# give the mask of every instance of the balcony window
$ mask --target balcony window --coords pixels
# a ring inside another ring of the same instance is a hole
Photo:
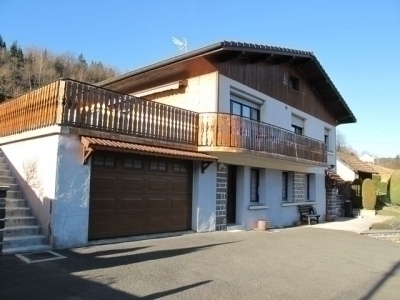
[[[297,116],[293,115],[292,116],[292,131],[296,133],[296,134],[303,135],[304,133],[304,119],[301,118]]]
[[[257,104],[247,100],[241,98],[234,95],[231,95],[230,108],[230,113],[236,115],[248,118],[252,120],[260,121],[260,106]]]
[[[259,185],[259,169],[251,169],[250,186],[250,202],[259,202],[259,195],[258,191]]]
[[[326,146],[326,148],[328,151],[332,151],[331,147],[330,146],[329,139],[330,141],[330,130],[326,128],[325,127],[324,134],[324,142]]]

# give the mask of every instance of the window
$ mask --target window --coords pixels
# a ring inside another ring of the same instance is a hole
[[[166,171],[167,165],[166,167],[166,162],[164,161],[151,161],[150,166],[150,170],[155,170]]]
[[[330,138],[330,130],[326,128],[325,127],[324,134],[324,142],[326,146],[327,150],[331,150],[330,147],[329,138],[330,140],[329,136]]]
[[[143,164],[142,161],[143,160],[138,159],[128,158],[124,158],[124,164],[123,164],[125,168],[131,168],[138,169],[142,169]]]
[[[259,195],[258,191],[259,183],[259,169],[251,169],[250,186],[250,202],[259,202]]]
[[[292,131],[297,134],[302,135],[303,135],[304,125],[304,119],[301,118],[297,116],[293,115],[292,116]]]
[[[250,119],[259,121],[259,117],[260,113],[259,109],[231,100],[231,114],[238,115],[244,117],[246,117]]]
[[[113,156],[101,155],[97,155],[95,156],[94,157],[94,165],[105,166],[114,166],[115,164],[115,157]]]
[[[187,172],[186,165],[183,163],[174,163],[173,166],[173,172],[187,173],[185,172]]]
[[[306,177],[306,200],[310,200],[310,186],[311,178],[310,174],[307,174]]]
[[[296,92],[300,92],[299,80],[300,79],[294,76],[290,76],[289,81],[289,89],[292,91]]]
[[[282,200],[284,201],[288,201],[288,172],[282,172]]]

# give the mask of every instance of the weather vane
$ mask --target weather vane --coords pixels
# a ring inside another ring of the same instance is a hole
[[[186,37],[185,39],[184,37],[182,41],[177,39],[178,38],[172,37],[172,42],[178,46],[179,51],[184,52],[182,53],[187,53],[187,47],[188,49],[187,42]]]

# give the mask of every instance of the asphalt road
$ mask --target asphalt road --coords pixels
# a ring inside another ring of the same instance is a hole
[[[377,240],[348,232],[303,227],[270,232],[251,231],[245,232],[219,232],[200,234],[190,234],[173,237],[109,245],[97,246],[57,252],[69,258],[61,260],[28,265],[14,256],[3,256],[0,260],[0,299],[171,299],[386,299],[400,299],[400,244]]]

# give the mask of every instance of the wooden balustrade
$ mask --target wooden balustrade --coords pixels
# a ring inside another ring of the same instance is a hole
[[[235,115],[220,113],[201,113],[199,116],[199,146],[234,147],[266,152],[272,154],[324,163],[327,161],[326,146],[323,142],[303,136],[273,125],[256,121],[243,117]]]
[[[182,143],[197,145],[198,129],[198,113],[142,99],[71,80],[62,79],[0,104],[0,136],[6,136],[53,125],[62,125],[110,132]]]

